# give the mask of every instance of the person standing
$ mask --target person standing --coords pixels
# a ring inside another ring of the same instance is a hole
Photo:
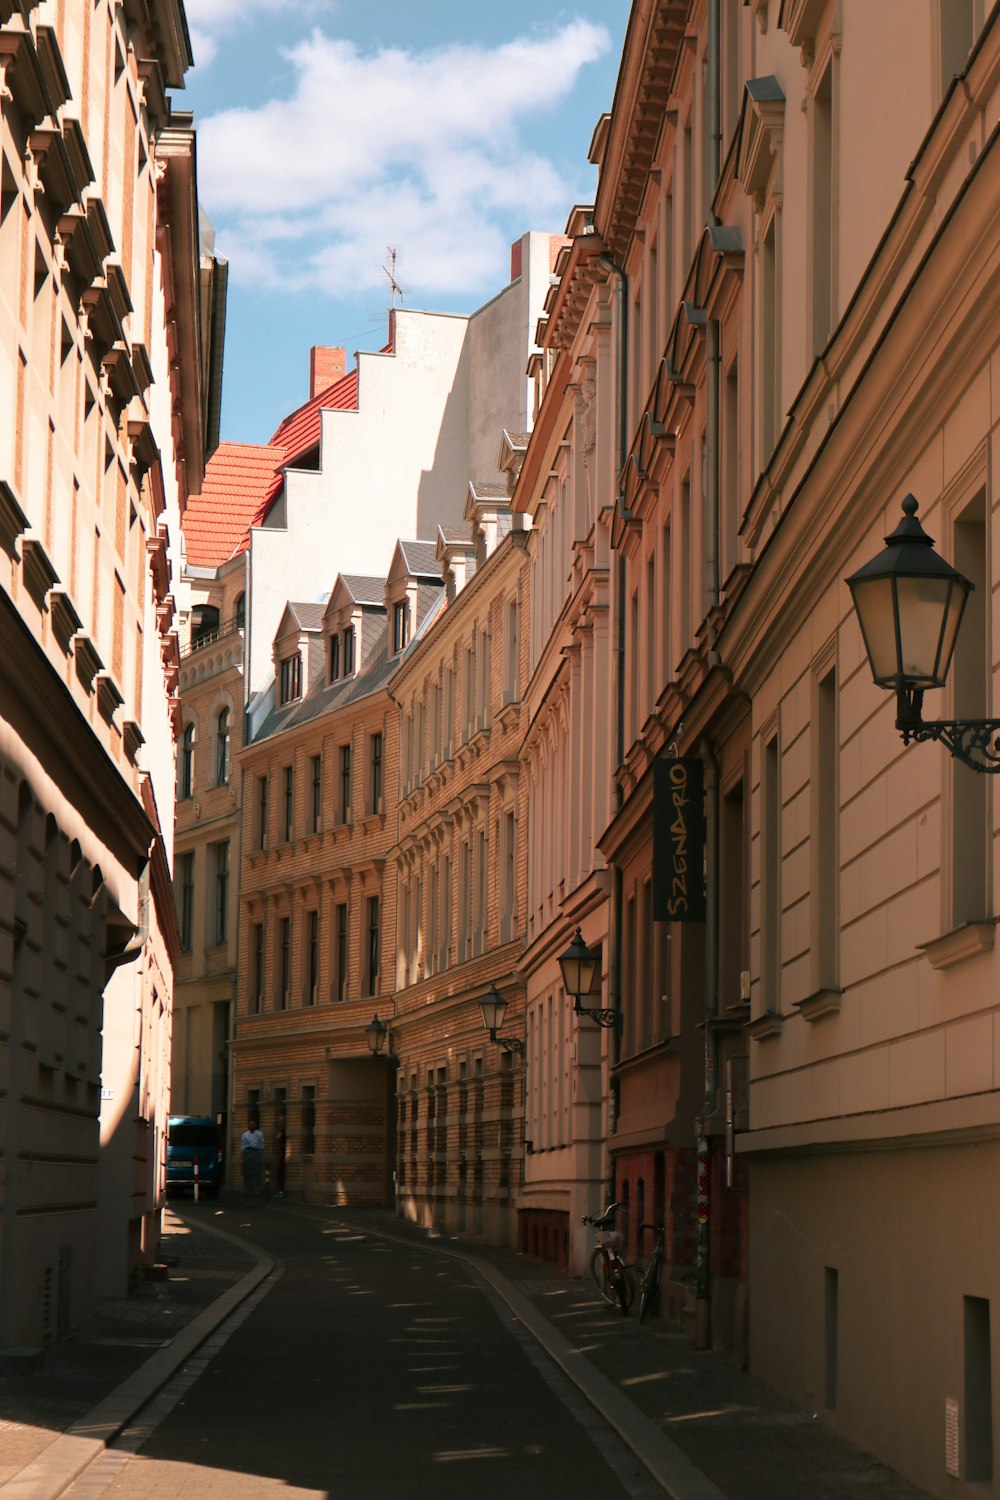
[[[247,1130],[243,1132],[241,1139],[241,1149],[244,1192],[256,1194],[260,1192],[262,1158],[265,1144],[264,1136],[256,1119],[251,1119]]]

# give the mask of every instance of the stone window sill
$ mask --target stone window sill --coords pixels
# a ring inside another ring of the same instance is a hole
[[[923,952],[932,966],[937,969],[945,969],[983,952],[992,950],[994,946],[995,919],[978,922],[972,921],[963,923],[944,935],[927,943],[917,945],[918,949]]]
[[[753,1040],[761,1041],[781,1034],[783,1025],[783,1017],[779,1012],[766,1011],[747,1024],[746,1030]]]
[[[796,1008],[806,1021],[813,1022],[829,1015],[839,1013],[841,1006],[841,990],[828,988],[819,990],[796,1004]]]

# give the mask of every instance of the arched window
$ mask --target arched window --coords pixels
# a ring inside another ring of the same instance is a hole
[[[241,592],[237,597],[235,604],[235,622],[237,630],[243,630],[245,627],[245,593]]]
[[[216,785],[222,786],[228,782],[230,771],[230,710],[225,706],[218,715],[216,726]]]
[[[195,729],[193,724],[188,724],[183,731],[180,762],[180,799],[188,799],[193,795],[194,779],[194,759]]]

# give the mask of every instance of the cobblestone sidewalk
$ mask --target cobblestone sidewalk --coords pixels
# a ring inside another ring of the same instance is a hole
[[[0,1375],[0,1486],[9,1480],[138,1368],[155,1351],[171,1341],[178,1331],[246,1272],[253,1258],[233,1242],[181,1221],[168,1207],[164,1211],[161,1259],[177,1261],[164,1281],[141,1281],[129,1297],[102,1300],[92,1318],[75,1330],[74,1335],[47,1348],[42,1368],[33,1372],[12,1367]]]

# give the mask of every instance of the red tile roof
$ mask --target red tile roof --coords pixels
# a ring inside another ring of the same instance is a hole
[[[218,567],[231,556],[258,510],[285,458],[284,449],[277,445],[259,445],[221,442],[207,465],[201,494],[189,500],[185,513],[183,527],[187,562],[193,566]]]
[[[256,507],[245,526],[237,546],[233,548],[234,555],[248,548],[250,529],[262,525],[284,486],[284,467],[293,468],[308,454],[319,447],[321,435],[321,411],[326,410],[358,410],[358,372],[356,367],[289,414],[277,428],[271,440],[271,450],[277,449],[281,453],[280,461],[275,465],[265,492],[260,496]],[[380,353],[394,353],[394,324],[390,316],[390,338]]]

